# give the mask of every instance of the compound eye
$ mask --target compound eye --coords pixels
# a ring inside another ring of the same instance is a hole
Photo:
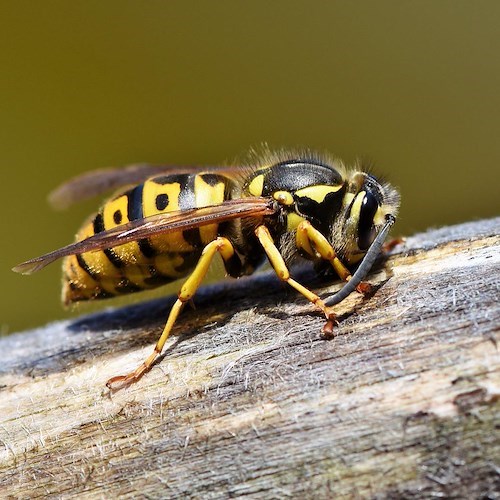
[[[366,192],[361,205],[360,214],[358,224],[358,246],[360,250],[367,250],[370,246],[376,236],[376,230],[374,224],[374,218],[379,206],[376,198],[371,192]]]

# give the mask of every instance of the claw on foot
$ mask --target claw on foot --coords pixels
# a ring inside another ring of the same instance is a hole
[[[111,378],[107,381],[106,386],[112,391],[116,391],[126,387],[135,382],[139,380],[151,367],[153,363],[157,356],[156,349],[146,360],[143,364],[140,365],[137,369],[130,373],[126,375],[115,376]]]
[[[373,288],[371,284],[365,282],[361,282],[356,288],[356,291],[364,295],[370,294],[373,290]]]
[[[334,329],[338,324],[335,313],[330,308],[326,308],[325,313],[327,320],[322,328],[321,333],[322,338],[326,339],[330,339],[335,336]]]
[[[124,375],[116,376],[111,378],[106,382],[106,386],[112,391],[116,391],[124,388],[139,380],[146,371],[149,368],[143,365],[133,372],[129,373],[128,375]]]
[[[333,317],[334,318],[329,318],[322,328],[321,333],[322,338],[327,339],[331,339],[335,336],[334,331],[335,326],[339,325],[338,324],[337,320]]]
[[[129,376],[116,376],[111,378],[106,382],[106,386],[112,391],[116,391],[126,387],[131,384],[134,380],[129,379]]]

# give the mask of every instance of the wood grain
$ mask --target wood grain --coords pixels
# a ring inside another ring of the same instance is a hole
[[[434,230],[408,238],[368,279],[380,287],[369,300],[354,294],[337,307],[341,320],[334,339],[322,340],[319,335],[323,320],[304,299],[281,285],[270,273],[202,289],[196,300],[197,309],[183,313],[164,357],[138,384],[111,395],[104,385],[108,378],[134,368],[149,353],[163,325],[172,297],[65,321],[0,339],[3,360],[0,370],[0,496],[22,498],[46,496],[92,498],[123,496],[209,498],[241,496],[275,498],[291,496],[305,498],[428,498],[433,495],[467,498],[499,498],[500,439],[498,434],[500,381],[497,343],[499,326],[500,222],[500,218]],[[325,297],[341,286],[312,278],[310,270],[299,270],[295,274]]]

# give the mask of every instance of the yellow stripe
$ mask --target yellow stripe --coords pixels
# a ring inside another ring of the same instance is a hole
[[[273,193],[273,198],[279,203],[283,205],[289,206],[293,204],[294,200],[292,194],[286,191],[277,191]]]
[[[181,191],[181,187],[180,183],[175,182],[167,184],[158,184],[150,180],[144,182],[143,195],[143,213],[144,217],[161,213],[167,213],[179,210],[179,198]],[[184,240],[182,230],[164,235],[153,236],[149,238],[150,243],[159,253],[163,253],[180,251],[189,251],[194,248]],[[163,194],[168,195],[168,204],[165,210],[159,211],[156,206],[156,200],[157,196]]]
[[[105,282],[105,278],[113,278],[121,275],[120,271],[113,265],[102,251],[91,252],[83,253],[82,256],[88,266],[96,276],[95,278],[101,288],[110,293],[114,293],[114,287]],[[89,223],[80,230],[77,236],[77,240],[82,240],[94,235],[93,223]],[[85,270],[81,269],[78,263],[76,264],[83,274],[87,274]]]
[[[376,212],[374,218],[374,224],[377,226],[383,225],[385,223],[385,219],[386,211],[381,208],[383,207],[379,207]]]
[[[360,191],[356,196],[355,200],[352,205],[350,213],[350,217],[355,219],[357,221],[359,220],[361,207],[363,201],[366,194],[366,192],[364,191]]]
[[[103,208],[103,218],[104,228],[107,230],[129,222],[128,215],[128,197],[124,195],[106,203]],[[137,256],[141,256],[141,253],[138,247],[138,245],[135,241],[112,248],[114,252],[123,263],[126,266],[135,263],[137,259]],[[116,223],[115,218],[115,214],[118,210],[121,216],[121,220],[119,224]],[[130,280],[130,276],[128,275],[129,269],[123,270]],[[114,273],[116,276],[116,269]]]
[[[187,271],[180,272],[175,269],[179,267],[184,263],[183,257],[179,254],[161,254],[154,257],[154,266],[158,271],[161,275],[167,276],[174,279],[179,278],[185,275]]]
[[[179,210],[179,197],[181,189],[181,185],[179,183],[159,184],[149,180],[144,183],[143,194],[143,215],[146,217],[160,213],[169,212]],[[156,206],[156,200],[157,196],[165,193],[168,197],[168,205],[164,210],[159,211]]]
[[[194,182],[194,188],[196,204],[197,208],[222,203],[224,200],[224,196],[225,186],[223,182],[219,182],[214,185],[207,184],[201,175],[196,175]],[[211,224],[210,225],[200,226],[198,229],[200,234],[201,242],[205,245],[214,240],[217,236],[218,224]]]
[[[344,186],[342,185],[331,186],[327,185],[314,185],[296,191],[295,194],[300,197],[306,197],[315,201],[319,203],[322,203],[327,195],[333,193],[337,192]]]
[[[343,206],[344,208],[349,206],[354,198],[355,195],[352,193],[346,193],[343,199]]]
[[[287,229],[288,231],[292,231],[296,229],[300,223],[304,221],[305,219],[297,214],[295,213],[289,213],[287,217]]]
[[[253,196],[261,196],[263,191],[264,177],[262,174],[257,176],[249,183],[248,189],[249,193]]]
[[[104,205],[103,210],[103,218],[104,226],[106,230],[114,227],[120,224],[124,224],[128,222],[128,205],[127,207],[128,199],[125,195],[109,201]],[[115,221],[115,214],[119,212],[121,221],[117,224]]]

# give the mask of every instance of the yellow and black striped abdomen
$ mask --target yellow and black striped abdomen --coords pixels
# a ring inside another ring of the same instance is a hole
[[[212,224],[193,229],[155,236],[104,250],[69,256],[63,261],[63,302],[67,303],[85,300],[111,297],[156,287],[176,280],[186,275],[192,268],[198,259],[204,246],[217,237],[218,225]],[[217,204],[231,197],[233,185],[231,180],[221,175],[202,173],[198,174],[185,174],[155,177],[109,200],[93,218],[83,226],[76,236],[77,241],[128,222],[153,215]]]

